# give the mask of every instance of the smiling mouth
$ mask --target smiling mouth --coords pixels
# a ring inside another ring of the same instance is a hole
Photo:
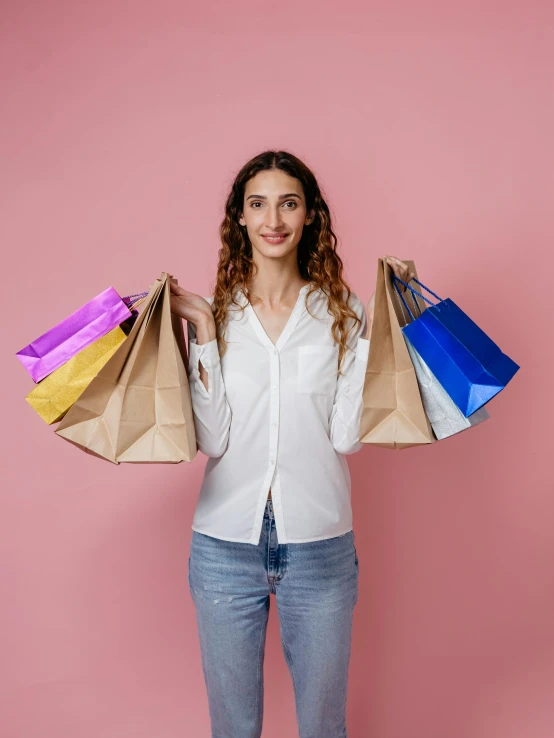
[[[270,243],[280,243],[285,240],[288,236],[288,234],[280,234],[277,236],[271,236],[265,235],[261,236]]]

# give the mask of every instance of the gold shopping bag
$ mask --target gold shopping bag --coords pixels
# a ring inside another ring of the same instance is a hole
[[[108,333],[78,353],[61,366],[38,383],[25,399],[48,424],[56,423],[62,419],[82,393],[127,337],[121,327],[117,326]]]

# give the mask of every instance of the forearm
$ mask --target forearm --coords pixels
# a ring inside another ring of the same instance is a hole
[[[211,457],[221,456],[225,451],[229,437],[231,418],[231,409],[227,400],[216,337],[215,325],[211,325],[213,321],[201,324],[199,320],[188,322],[187,330],[189,339],[189,378],[197,444],[200,451]]]
[[[197,345],[202,345],[208,343],[216,338],[216,329],[214,320],[209,318],[201,321],[196,324],[196,333]],[[199,367],[200,378],[206,389],[208,390],[208,373],[200,360]]]

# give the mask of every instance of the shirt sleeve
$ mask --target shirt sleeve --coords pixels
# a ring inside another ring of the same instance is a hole
[[[216,458],[223,455],[227,447],[229,438],[231,418],[232,413],[226,395],[218,347],[216,339],[202,345],[197,344],[195,325],[187,320],[188,345],[189,349],[189,379],[197,445],[200,451],[209,457]],[[199,361],[208,373],[208,390],[204,385],[200,377]]]
[[[360,450],[363,445],[359,440],[362,409],[363,392],[370,345],[369,339],[362,338],[366,330],[367,324],[367,317],[364,304],[354,295],[353,307],[361,321],[349,335],[349,347],[343,359],[341,373],[338,377],[330,420],[330,439],[334,449],[338,452],[345,455],[354,453]]]

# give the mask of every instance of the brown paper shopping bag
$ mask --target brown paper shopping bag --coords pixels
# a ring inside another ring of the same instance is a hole
[[[360,429],[360,442],[368,444],[397,449],[432,443],[436,440],[424,409],[415,371],[400,326],[399,317],[393,297],[394,293],[391,276],[392,272],[386,261],[379,259],[378,267],[374,317],[370,339],[370,349],[363,392],[363,405]],[[416,272],[414,262],[407,261],[414,273]]]
[[[170,281],[176,282],[168,272],[163,272],[160,278],[152,284],[144,306],[127,338],[75,402],[54,432],[89,453],[106,459],[117,464],[121,462],[144,463],[150,462],[173,463],[193,460],[197,451],[190,391],[186,369],[187,357],[181,319],[170,311]]]

